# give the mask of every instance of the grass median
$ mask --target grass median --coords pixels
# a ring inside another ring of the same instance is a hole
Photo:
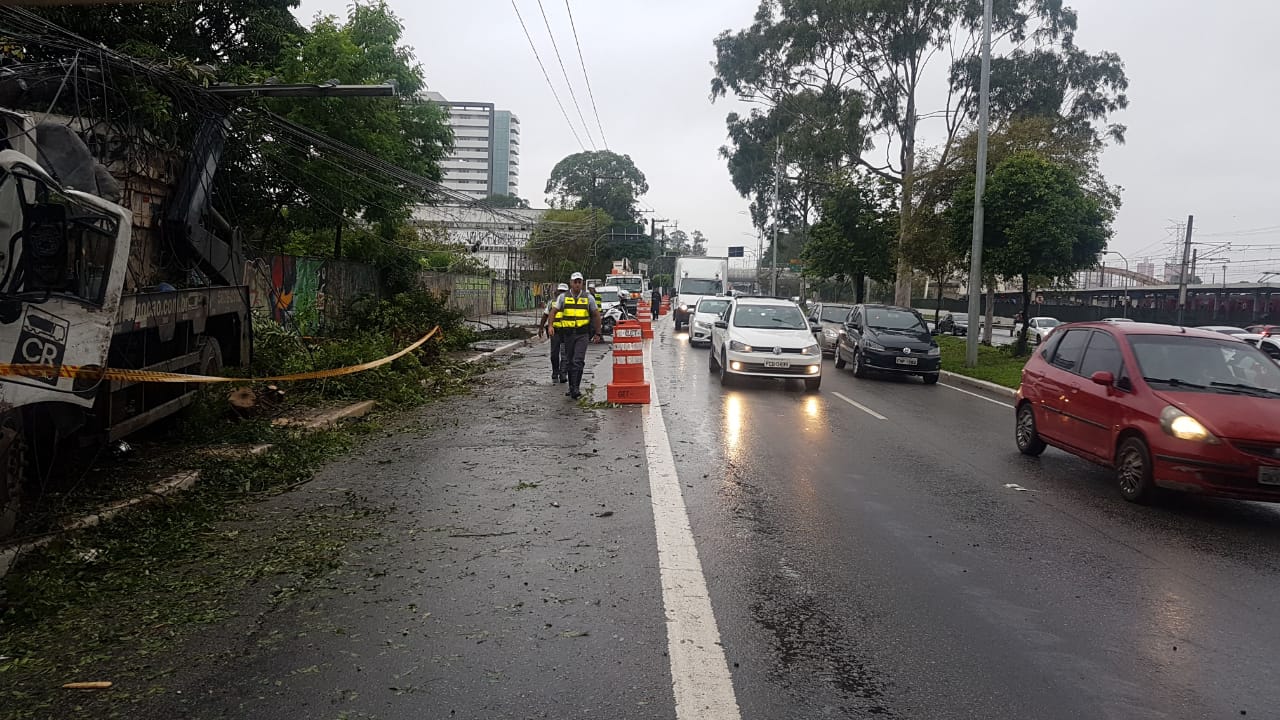
[[[1015,389],[1019,386],[1021,374],[1027,358],[1012,356],[1012,346],[996,347],[980,345],[978,365],[971,368],[965,366],[966,350],[966,338],[941,336],[937,338],[942,354],[942,369],[951,372]]]

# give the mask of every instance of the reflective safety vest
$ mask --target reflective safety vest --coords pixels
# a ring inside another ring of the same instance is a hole
[[[554,324],[557,329],[578,330],[586,327],[590,322],[589,304],[591,299],[585,295],[576,298],[571,295],[566,294],[563,299],[564,305]]]

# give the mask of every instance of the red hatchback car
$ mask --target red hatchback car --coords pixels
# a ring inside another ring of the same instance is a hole
[[[1219,333],[1155,324],[1082,323],[1059,328],[1025,365],[1016,404],[1016,443],[1022,454],[1040,455],[1048,444],[1115,470],[1121,496],[1132,502],[1148,502],[1160,487],[1242,499],[1280,502],[1280,366],[1254,346]]]

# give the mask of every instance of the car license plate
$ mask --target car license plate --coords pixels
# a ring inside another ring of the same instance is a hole
[[[1280,486],[1280,467],[1272,466],[1260,466],[1259,471],[1258,480],[1260,484],[1267,485],[1276,485]]]
[[[786,369],[791,367],[791,363],[787,361],[773,360],[767,360],[762,364],[767,368]]]
[[[918,358],[910,357],[899,357],[895,360],[898,365],[913,366],[918,366]]]

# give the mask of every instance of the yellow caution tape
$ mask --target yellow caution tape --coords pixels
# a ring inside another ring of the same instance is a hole
[[[438,325],[417,341],[394,354],[380,359],[356,365],[333,369],[255,378],[238,378],[139,370],[104,368],[89,366],[56,366],[29,364],[0,364],[0,376],[15,376],[41,378],[83,378],[137,382],[176,383],[230,383],[285,382],[322,379],[354,374],[389,364],[419,348],[438,333],[440,329]]]

